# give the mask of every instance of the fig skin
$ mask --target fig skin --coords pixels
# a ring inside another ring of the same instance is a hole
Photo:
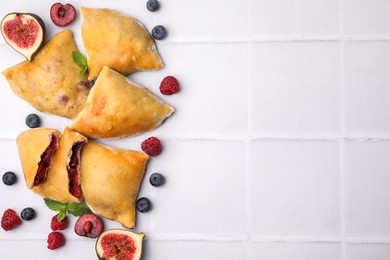
[[[1,32],[7,44],[9,45],[14,49],[21,54],[29,61],[31,61],[33,57],[40,49],[44,44],[46,36],[46,27],[44,22],[38,15],[31,13],[22,13],[12,12],[14,13],[9,13],[5,15],[1,22]],[[8,38],[4,31],[4,26],[7,21],[10,21],[16,17],[25,17],[33,20],[37,22],[38,26],[38,28],[41,33],[39,33],[35,42],[30,48],[21,48],[17,46],[17,44]]]
[[[137,260],[141,259],[142,249],[142,243],[145,236],[144,233],[136,233],[129,230],[121,229],[109,229],[111,230],[107,230],[100,234],[100,235],[96,241],[95,248],[98,259],[103,260],[107,259],[103,257],[104,253],[103,247],[100,245],[102,238],[106,235],[112,234],[125,235],[130,237],[133,239],[136,246],[136,250],[133,255],[133,258],[130,260]]]

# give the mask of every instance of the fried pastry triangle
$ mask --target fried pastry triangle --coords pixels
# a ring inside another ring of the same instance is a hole
[[[81,8],[82,22],[82,38],[87,54],[89,74],[89,79],[91,80],[97,77],[105,65],[123,74],[141,70],[152,70],[161,68],[164,66],[154,41],[149,33],[141,23],[133,18],[117,11],[109,9]]]
[[[81,159],[82,161],[80,170],[81,178],[81,186],[86,204],[94,211],[98,214],[106,218],[117,221],[127,228],[133,228],[135,224],[135,203],[141,182],[144,176],[148,155],[135,151],[110,148],[92,141],[89,141],[83,149]]]
[[[36,129],[28,130],[22,133],[17,137],[16,142],[18,147],[18,151],[26,184],[29,189],[39,186],[47,180],[48,172],[52,165],[54,152],[59,148],[59,137],[61,133],[57,129],[43,128],[38,128]]]
[[[91,85],[87,79],[87,75],[80,75],[80,69],[73,61],[72,56],[72,52],[77,50],[72,34],[71,30],[65,30],[54,35],[40,50],[34,57],[31,62],[27,61],[22,62],[3,71],[3,74],[6,78],[13,92],[20,97],[29,103],[35,108],[40,111],[69,118],[75,118],[85,104]]]
[[[66,127],[60,138],[58,150],[54,154],[52,165],[48,172],[46,181],[41,184],[41,185],[33,187],[33,191],[45,197],[64,202],[78,202],[82,200],[82,193],[80,187],[80,173],[79,175],[81,150],[87,141],[87,138],[78,133],[73,131]]]
[[[88,137],[97,138],[122,137],[134,135],[151,130],[157,127],[168,117],[174,112],[173,108],[167,104],[161,101],[148,90],[128,80],[125,76],[106,67],[104,67],[89,95],[85,106],[73,123],[71,128],[79,132]]]

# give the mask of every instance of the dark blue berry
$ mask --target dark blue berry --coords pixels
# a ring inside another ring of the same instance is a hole
[[[21,213],[21,218],[24,220],[28,220],[26,221],[32,220],[35,216],[36,214],[34,209],[30,207],[23,209]]]
[[[139,198],[136,203],[136,207],[139,212],[144,213],[148,212],[151,209],[152,205],[149,199],[144,197],[140,198]]]
[[[155,187],[159,187],[163,185],[165,183],[165,179],[163,175],[159,173],[154,173],[150,176],[149,180],[151,185]]]
[[[25,122],[28,127],[30,128],[34,128],[39,127],[40,123],[40,119],[38,115],[34,114],[29,114],[26,118]]]
[[[167,37],[167,31],[165,27],[161,25],[159,25],[155,26],[152,30],[152,34],[153,38],[155,38],[157,40],[161,40]]]
[[[150,12],[154,12],[158,10],[160,6],[159,2],[157,1],[159,0],[148,0],[146,6],[148,11],[149,10]]]
[[[2,176],[2,180],[4,184],[9,186],[14,184],[16,182],[17,178],[15,173],[9,171],[9,172],[4,173],[3,178]]]

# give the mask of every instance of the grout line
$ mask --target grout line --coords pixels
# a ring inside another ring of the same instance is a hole
[[[283,141],[287,142],[289,141],[293,142],[296,141],[319,142],[339,142],[343,141],[346,142],[350,141],[357,142],[390,142],[390,136],[384,135],[371,136],[361,135],[342,136],[344,137],[329,135],[312,135],[314,136],[306,135],[267,135],[257,136],[250,133],[246,134],[218,135],[201,135],[197,136],[177,135],[173,136],[169,135],[165,135],[164,139],[168,141],[213,141],[217,142],[230,141],[234,142],[257,141],[271,141],[278,142]],[[6,136],[0,136],[0,142],[5,141],[16,141],[16,136]],[[143,139],[139,137],[133,137],[127,140],[137,142]],[[250,127],[250,122],[248,122],[248,127]],[[109,140],[114,142],[117,140]]]
[[[250,38],[253,30],[252,25],[252,0],[248,0],[247,12],[248,20],[247,28],[248,32],[247,51],[247,112],[247,134],[245,140],[245,210],[246,232],[247,238],[245,242],[246,248],[246,259],[250,260],[253,258],[251,254],[250,245],[251,240],[252,242],[252,221],[251,210],[252,206],[251,199],[251,180],[250,176],[251,154],[251,142],[252,120],[252,81],[251,79],[253,74],[252,67],[253,44]]]
[[[346,38],[344,36],[344,0],[339,0],[339,31],[340,35],[339,48],[339,56],[340,54],[339,63],[339,81],[340,79],[339,86],[339,112],[340,134],[343,137],[345,136],[345,97],[344,58],[344,42]],[[340,224],[341,246],[341,260],[347,260],[346,249],[346,187],[345,164],[345,138],[341,138],[340,137],[339,146],[339,156],[340,194]]]

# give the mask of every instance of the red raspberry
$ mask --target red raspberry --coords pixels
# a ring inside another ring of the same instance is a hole
[[[58,214],[54,216],[53,216],[51,220],[51,228],[53,231],[60,230],[64,230],[68,225],[68,220],[66,216],[60,223],[58,220]]]
[[[162,151],[162,147],[161,143],[159,139],[155,137],[149,137],[148,139],[144,140],[141,144],[141,149],[147,154],[151,156],[155,156],[159,155]]]
[[[172,76],[166,76],[162,81],[160,85],[160,92],[165,95],[171,95],[176,93],[179,92],[180,88],[179,84],[176,78]]]
[[[3,214],[1,221],[1,227],[6,231],[12,230],[13,229],[20,225],[23,222],[13,209],[7,209]]]
[[[47,241],[48,245],[47,247],[52,250],[56,249],[64,245],[65,243],[65,237],[59,232],[51,232],[48,236],[48,237]]]

